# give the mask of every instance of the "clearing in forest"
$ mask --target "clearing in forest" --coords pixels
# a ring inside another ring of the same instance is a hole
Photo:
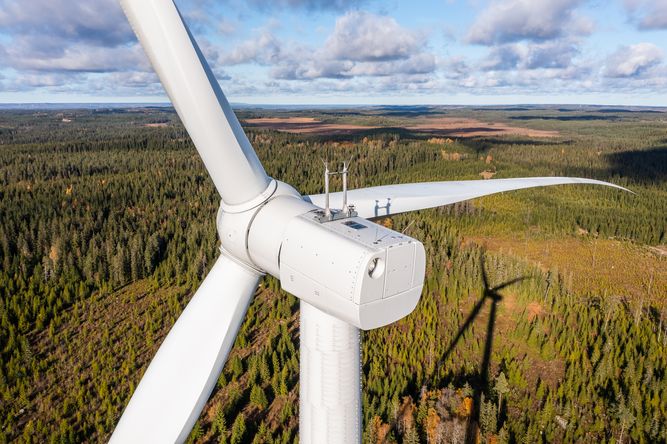
[[[557,270],[566,278],[566,283],[572,291],[583,294],[596,294],[602,296],[625,296],[635,299],[642,299],[656,301],[667,291],[667,257],[657,254],[649,247],[636,245],[629,242],[605,239],[573,238],[541,239],[537,238],[501,236],[466,236],[466,240],[484,246],[489,250],[525,259],[545,269]]]
[[[485,136],[506,136],[510,135],[530,137],[555,137],[560,134],[556,131],[549,131],[515,127],[495,122],[484,122],[469,118],[463,118],[442,117],[440,118],[413,119],[408,124],[391,126],[391,128],[403,129],[417,133],[422,133],[463,138]],[[311,117],[286,117],[282,118],[257,118],[245,119],[244,124],[254,127],[269,129],[281,132],[318,135],[330,135],[349,134],[381,128],[381,126],[373,126],[339,123],[327,123]]]

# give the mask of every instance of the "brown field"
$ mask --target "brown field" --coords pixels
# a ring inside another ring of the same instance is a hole
[[[437,134],[458,137],[500,136],[507,135],[515,135],[531,137],[554,137],[558,136],[558,131],[552,131],[537,130],[510,126],[505,124],[492,122],[482,122],[476,119],[460,118],[436,118],[434,119],[426,119],[414,125],[405,126],[404,128],[411,131]]]
[[[157,127],[159,128],[168,126],[168,123],[164,122],[160,123],[147,123],[143,125],[146,127]]]
[[[272,118],[260,118],[246,119],[245,122],[251,124],[263,125],[266,124],[301,124],[320,123],[320,121],[314,118],[310,117],[288,117],[284,118],[278,117],[274,117]]]
[[[349,124],[332,124],[324,123],[314,118],[296,117],[289,117],[285,118],[257,118],[244,120],[245,123],[255,127],[276,130],[274,131],[300,134],[329,135],[350,134],[377,128],[377,126],[365,126]]]
[[[416,133],[425,133],[445,136],[465,138],[469,137],[514,135],[530,137],[558,137],[558,132],[515,127],[500,123],[484,122],[475,119],[461,118],[434,118],[430,119],[416,119],[413,124],[397,126]],[[243,122],[251,126],[283,132],[301,134],[327,135],[350,134],[380,128],[379,126],[368,126],[349,124],[341,124],[325,123],[315,118],[303,117],[286,117],[284,118],[258,118],[248,119]]]
[[[665,304],[660,299],[667,291],[667,257],[661,255],[648,247],[614,240],[565,238],[555,239],[538,239],[509,237],[466,236],[466,240],[486,247],[489,251],[506,254],[527,260],[545,269],[557,270],[563,275],[569,288],[578,293],[651,300],[660,304]]]

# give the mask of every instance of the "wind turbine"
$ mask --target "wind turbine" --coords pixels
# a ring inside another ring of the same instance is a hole
[[[424,183],[381,186],[328,195],[302,196],[295,188],[267,175],[194,39],[172,0],[120,0],[120,3],[204,163],[222,199],[216,225],[222,245],[221,254],[160,347],[131,398],[110,440],[116,443],[146,443],[181,442],[186,439],[218,379],[261,276],[268,273],[280,279],[282,288],[300,298],[300,443],[358,443],[361,439],[360,331],[385,326],[411,313],[420,299],[425,270],[425,252],[421,242],[365,219],[445,205],[499,192],[540,186],[581,183],[621,187],[596,180],[558,177]],[[341,208],[346,196],[351,205]]]

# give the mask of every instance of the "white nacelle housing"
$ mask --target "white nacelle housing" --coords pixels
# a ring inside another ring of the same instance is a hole
[[[315,210],[293,218],[286,227],[280,254],[280,279],[282,288],[323,311],[365,330],[376,328],[389,324],[409,314],[415,307],[421,295],[425,271],[425,256],[424,247],[419,241],[359,217],[353,217],[321,222],[322,212]]]

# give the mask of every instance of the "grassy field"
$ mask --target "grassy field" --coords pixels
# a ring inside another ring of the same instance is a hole
[[[495,236],[464,236],[464,240],[473,242],[484,247],[489,251],[519,258],[536,265],[546,272],[550,270],[563,275],[572,291],[581,294],[594,294],[608,296],[624,296],[634,300],[645,300],[652,303],[660,304],[667,292],[667,254],[660,248],[653,248],[616,240],[602,239],[553,237],[553,238],[531,237],[529,232],[515,237]]]

